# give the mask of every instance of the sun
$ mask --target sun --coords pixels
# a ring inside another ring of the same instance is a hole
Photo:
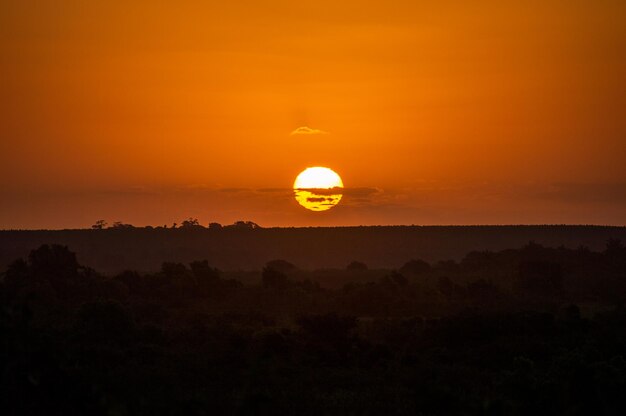
[[[342,180],[338,174],[332,170],[326,167],[309,167],[300,173],[297,177],[293,185],[296,201],[305,208],[314,211],[325,211],[337,205],[342,197],[341,189],[343,188],[343,184]]]

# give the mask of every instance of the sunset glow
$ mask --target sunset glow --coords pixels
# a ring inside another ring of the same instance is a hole
[[[154,1],[0,0],[0,238],[0,415],[299,415],[626,415],[626,331],[626,0],[475,0],[165,0]]]
[[[100,217],[140,225],[170,224],[193,215],[204,223],[252,220],[266,226],[303,226],[552,223],[626,224],[626,197],[626,175],[624,149],[626,127],[626,1],[571,2],[552,0],[537,2],[464,1],[268,1],[84,2],[41,0],[0,2],[0,170],[0,226],[8,228],[84,228]],[[327,215],[313,215],[270,190],[289,188],[298,169],[314,164],[335,167],[350,180],[350,187],[362,190],[359,198],[346,197]]]

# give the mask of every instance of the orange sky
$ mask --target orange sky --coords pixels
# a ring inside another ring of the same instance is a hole
[[[10,0],[0,3],[0,228],[85,227],[100,218],[142,225],[171,223],[192,215],[202,222],[252,220],[264,225],[567,223],[626,224],[626,2],[622,0],[505,2],[499,1],[289,1],[46,1]],[[330,167],[339,173],[348,189],[339,206],[325,213],[305,212],[288,190],[302,168],[319,165]],[[301,125],[323,130],[330,134],[289,135]]]

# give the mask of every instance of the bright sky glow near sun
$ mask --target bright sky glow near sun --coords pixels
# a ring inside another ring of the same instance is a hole
[[[273,0],[149,2],[40,0],[1,2],[0,8],[0,228],[46,228],[87,227],[100,218],[140,225],[170,224],[192,216],[204,223],[252,220],[261,226],[552,223],[626,224],[626,2],[622,0],[505,2],[501,1],[301,1]],[[340,173],[346,184],[339,204],[322,213],[302,208],[294,197],[293,180],[306,166],[327,166]]]

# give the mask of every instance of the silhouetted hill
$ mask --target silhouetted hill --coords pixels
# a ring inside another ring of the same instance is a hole
[[[216,229],[194,228],[188,229],[132,228],[126,229],[35,231],[22,230],[0,231],[0,266],[4,267],[16,258],[25,257],[30,250],[43,244],[64,244],[76,253],[80,262],[101,272],[112,273],[128,269],[151,271],[157,270],[163,261],[188,262],[199,258],[206,259],[214,266],[223,270],[260,269],[267,261],[278,258],[287,260],[304,269],[338,267],[343,268],[353,260],[363,261],[372,268],[399,268],[410,258],[419,258],[431,262],[449,259],[457,260],[471,250],[498,250],[523,246],[530,241],[547,246],[555,247],[563,245],[570,248],[586,246],[593,250],[602,250],[610,237],[626,241],[626,227],[590,226],[558,226],[398,226],[311,228],[268,228],[248,229],[228,228]]]

